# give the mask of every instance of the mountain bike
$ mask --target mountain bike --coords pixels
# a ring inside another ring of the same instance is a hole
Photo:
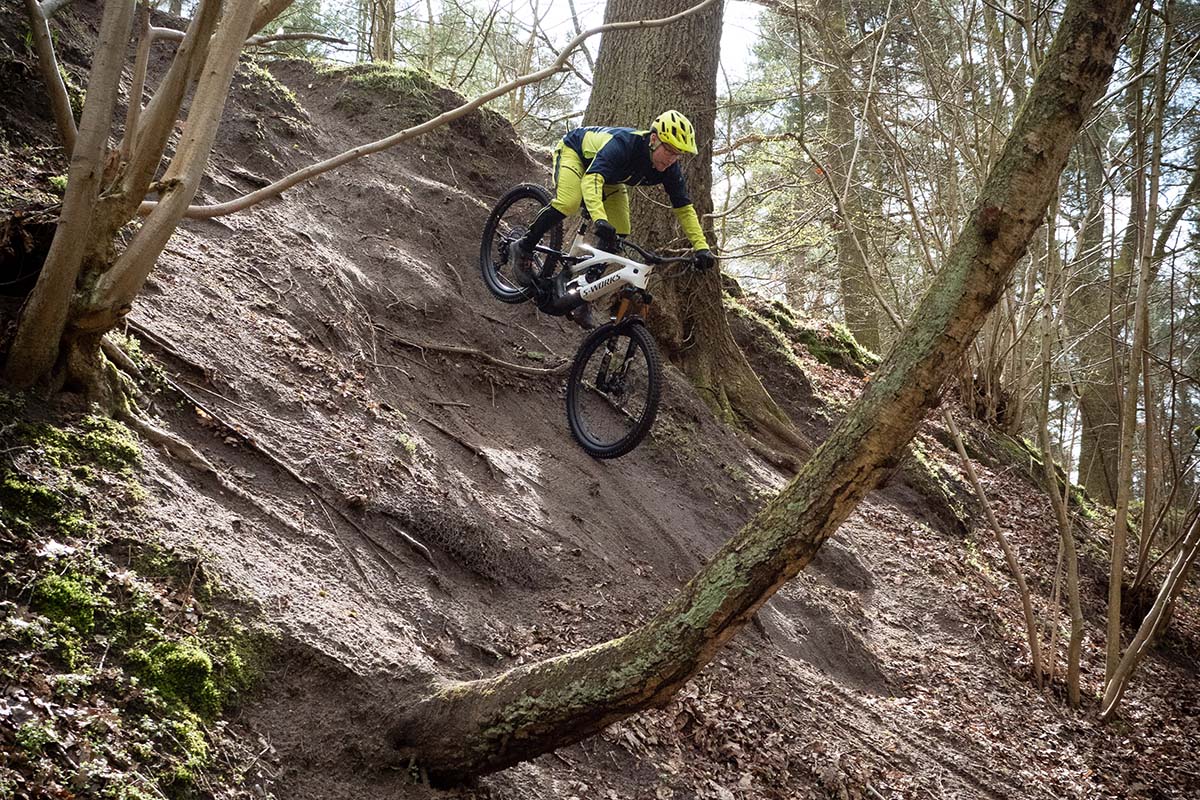
[[[582,241],[591,221],[585,212],[569,251],[562,251],[563,225],[552,227],[532,254],[534,263],[531,286],[523,286],[507,274],[510,245],[525,234],[540,210],[552,199],[542,186],[521,183],[500,198],[484,226],[480,255],[481,276],[490,293],[503,302],[512,304],[533,301],[542,313],[563,317],[585,302],[597,303],[615,295],[615,310],[610,321],[591,332],[580,345],[572,364],[566,394],[567,419],[573,438],[591,456],[603,459],[622,457],[636,447],[649,432],[658,410],[662,378],[661,357],[654,340],[644,324],[643,311],[654,300],[647,289],[648,280],[658,266],[693,263],[692,257],[664,257],[624,239],[619,248],[635,252],[643,261],[600,250]]]

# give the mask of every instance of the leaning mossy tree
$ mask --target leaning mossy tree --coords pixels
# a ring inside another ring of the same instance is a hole
[[[626,636],[552,659],[521,666],[493,678],[444,685],[400,712],[391,733],[402,758],[416,764],[435,780],[450,782],[503,768],[592,735],[609,724],[648,707],[664,705],[775,592],[806,565],[866,493],[878,486],[895,464],[1002,293],[1011,272],[1043,218],[1079,129],[1106,85],[1135,0],[1069,0],[1052,45],[1008,139],[937,278],[856,405],[779,496],[731,539],[667,606]]]

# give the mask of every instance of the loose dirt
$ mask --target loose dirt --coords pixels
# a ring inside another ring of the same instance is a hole
[[[1031,686],[1019,605],[999,549],[976,514],[956,527],[934,512],[902,477],[869,498],[807,571],[781,591],[738,638],[668,706],[610,727],[602,736],[456,790],[435,792],[390,757],[381,734],[391,716],[435,678],[475,678],[621,634],[659,607],[786,479],[713,417],[676,372],[669,372],[663,411],[649,440],[624,459],[596,462],[573,445],[565,424],[562,377],[531,377],[435,349],[438,344],[474,348],[508,362],[550,368],[569,358],[582,336],[570,324],[491,300],[477,275],[478,234],[491,203],[512,183],[547,179],[545,155],[525,149],[500,117],[487,112],[322,176],[243,213],[182,226],[130,315],[130,330],[182,390],[156,394],[151,410],[262,504],[247,504],[148,446],[144,478],[152,489],[142,532],[203,554],[205,568],[260,609],[285,642],[270,675],[232,724],[269,744],[260,759],[279,798],[406,798],[1199,797],[1196,605],[1187,606],[1130,693],[1124,719],[1104,728],[1093,720],[1102,667],[1103,542],[1082,522],[1086,570],[1085,711],[1067,710],[1057,682],[1049,693]],[[306,61],[264,61],[240,69],[198,202],[226,201],[306,164],[404,127],[458,101],[450,92],[426,86],[371,86],[362,69],[326,74]],[[771,390],[804,433],[818,442],[862,387],[862,378],[820,363],[797,343],[790,362],[746,318],[734,317],[735,330]],[[19,52],[18,15],[5,10],[3,172],[35,185],[41,172],[20,160],[41,151],[52,175],[63,170],[29,52]],[[1040,612],[1050,595],[1058,540],[1048,502],[1010,459],[978,464],[1032,581]],[[931,421],[919,438],[928,459],[950,465],[951,487],[974,510],[943,432]],[[95,6],[81,0],[66,15],[80,31],[65,59],[81,75]],[[961,420],[982,441],[989,433]]]

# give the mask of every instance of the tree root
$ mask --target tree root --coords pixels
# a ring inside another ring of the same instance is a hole
[[[540,377],[546,377],[562,374],[568,371],[571,366],[571,361],[565,361],[553,367],[547,368],[540,368],[530,367],[502,360],[474,348],[451,345],[411,341],[399,336],[393,331],[389,330],[382,326],[376,326],[392,337],[395,343],[423,351],[428,350],[456,355],[468,356],[507,370],[521,374]]]
[[[184,354],[176,344],[164,336],[131,318],[127,316],[124,321],[128,328],[170,355],[174,358],[202,375],[210,382],[214,382],[215,370],[210,367],[200,364]]]
[[[420,417],[419,421],[424,422],[458,443],[484,461],[488,467],[492,475],[493,479],[497,479],[497,471],[495,466],[490,458],[482,448],[468,441],[451,431],[441,424],[426,417]]]
[[[298,533],[302,532],[298,525],[275,510],[269,507],[256,497],[231,482],[202,454],[192,445],[176,435],[156,426],[147,419],[130,410],[123,410],[116,415],[118,419],[152,444],[162,447],[170,456],[215,480],[221,489],[230,493],[253,506],[262,513],[289,529]]]
[[[228,419],[221,413],[201,402],[168,376],[164,376],[165,383],[243,442],[252,450],[281,470],[312,495],[317,501],[328,518],[332,531],[365,582],[370,586],[371,582],[350,549],[342,543],[340,533],[327,512],[331,508],[365,540],[395,578],[400,574],[391,562],[396,556],[379,543],[362,526],[336,505],[328,501],[314,485],[281,457],[251,435],[246,432],[246,428]],[[409,536],[404,536],[405,543],[416,544],[417,552],[432,563],[428,549]]]
[[[804,459],[790,453],[778,451],[770,447],[764,442],[751,434],[734,429],[736,434],[750,450],[772,466],[790,475],[795,475],[803,465]]]
[[[103,353],[115,366],[134,380],[140,383],[145,382],[145,377],[133,361],[120,346],[105,337],[101,339],[100,346]]]
[[[372,582],[351,549],[342,542],[341,534],[327,512],[330,507],[363,538],[395,578],[399,573],[392,563],[396,556],[372,537],[365,529],[334,504],[330,503],[316,488],[293,467],[254,437],[246,433],[246,427],[227,419],[224,415],[202,402],[181,386],[179,382],[164,373],[163,380],[170,388],[227,430],[298,483],[315,498],[328,518],[333,533],[363,581],[370,587]],[[201,454],[187,442],[150,424],[126,409],[125,416],[135,421],[126,423],[141,433],[141,426],[149,425],[152,432],[143,434],[148,439],[164,445],[169,453],[202,472],[213,476],[222,488],[246,500],[293,532],[304,535],[304,531],[294,522],[265,507],[258,499],[231,483]],[[186,364],[211,377],[212,370],[196,364],[181,356],[169,342],[153,331],[131,321],[131,327],[146,339]],[[429,562],[434,563],[429,550],[409,535],[400,537]],[[169,437],[159,442],[161,436]]]

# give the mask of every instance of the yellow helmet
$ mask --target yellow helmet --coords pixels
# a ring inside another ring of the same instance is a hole
[[[654,121],[651,129],[658,137],[660,141],[664,142],[682,153],[696,154],[697,150],[693,125],[683,114],[675,110],[668,110],[657,117]]]

